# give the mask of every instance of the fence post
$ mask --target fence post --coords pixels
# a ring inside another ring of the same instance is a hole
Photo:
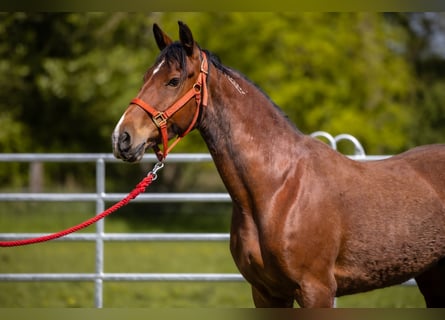
[[[95,308],[103,308],[103,286],[104,264],[104,243],[103,239],[104,231],[104,219],[100,219],[96,224],[96,252],[95,263],[96,267],[95,288]],[[99,214],[105,210],[105,205],[103,197],[105,193],[105,163],[102,157],[96,160],[96,191],[97,195],[96,206],[96,214]]]
[[[38,193],[42,192],[43,186],[43,162],[39,161],[31,161],[29,167],[30,167],[29,172],[29,189],[31,193]]]

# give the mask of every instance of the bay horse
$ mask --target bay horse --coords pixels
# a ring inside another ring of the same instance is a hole
[[[179,41],[174,41],[154,23],[153,28],[154,37],[161,52],[154,64],[145,74],[142,87],[120,119],[112,135],[113,150],[116,157],[129,162],[140,161],[146,149],[153,148],[161,161],[170,151],[169,140],[183,135],[196,128],[200,132],[211,154],[217,169],[232,199],[233,207],[230,235],[230,250],[239,271],[251,285],[254,304],[258,307],[292,307],[295,301],[302,307],[333,307],[334,297],[362,292],[402,283],[414,277],[428,307],[445,307],[445,145],[422,146],[385,160],[366,162],[354,161],[333,150],[324,143],[300,132],[262,91],[240,73],[223,65],[212,53],[199,47],[187,25],[179,21]]]

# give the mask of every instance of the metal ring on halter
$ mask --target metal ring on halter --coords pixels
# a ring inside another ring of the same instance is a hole
[[[193,86],[193,87],[196,93],[197,91],[197,93],[201,92],[202,87],[199,83],[195,83]]]

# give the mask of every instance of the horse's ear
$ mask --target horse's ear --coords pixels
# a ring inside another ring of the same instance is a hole
[[[179,29],[179,34],[181,43],[183,46],[188,56],[192,55],[194,50],[195,44],[192,33],[188,26],[184,23],[182,21],[178,21]]]
[[[153,33],[158,47],[162,52],[162,50],[173,42],[171,38],[161,30],[159,26],[155,23],[154,25],[153,23]]]

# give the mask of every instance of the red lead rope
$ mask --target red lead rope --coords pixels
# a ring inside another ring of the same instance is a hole
[[[123,199],[106,210],[92,218],[89,219],[82,223],[67,229],[63,230],[59,232],[35,238],[26,239],[13,241],[0,241],[0,247],[6,247],[21,246],[43,242],[59,238],[87,227],[90,225],[107,216],[129,203],[132,199],[136,198],[139,194],[145,191],[146,187],[150,185],[157,177],[157,171],[161,169],[164,165],[161,161],[155,165],[153,170],[149,172],[147,176]]]

